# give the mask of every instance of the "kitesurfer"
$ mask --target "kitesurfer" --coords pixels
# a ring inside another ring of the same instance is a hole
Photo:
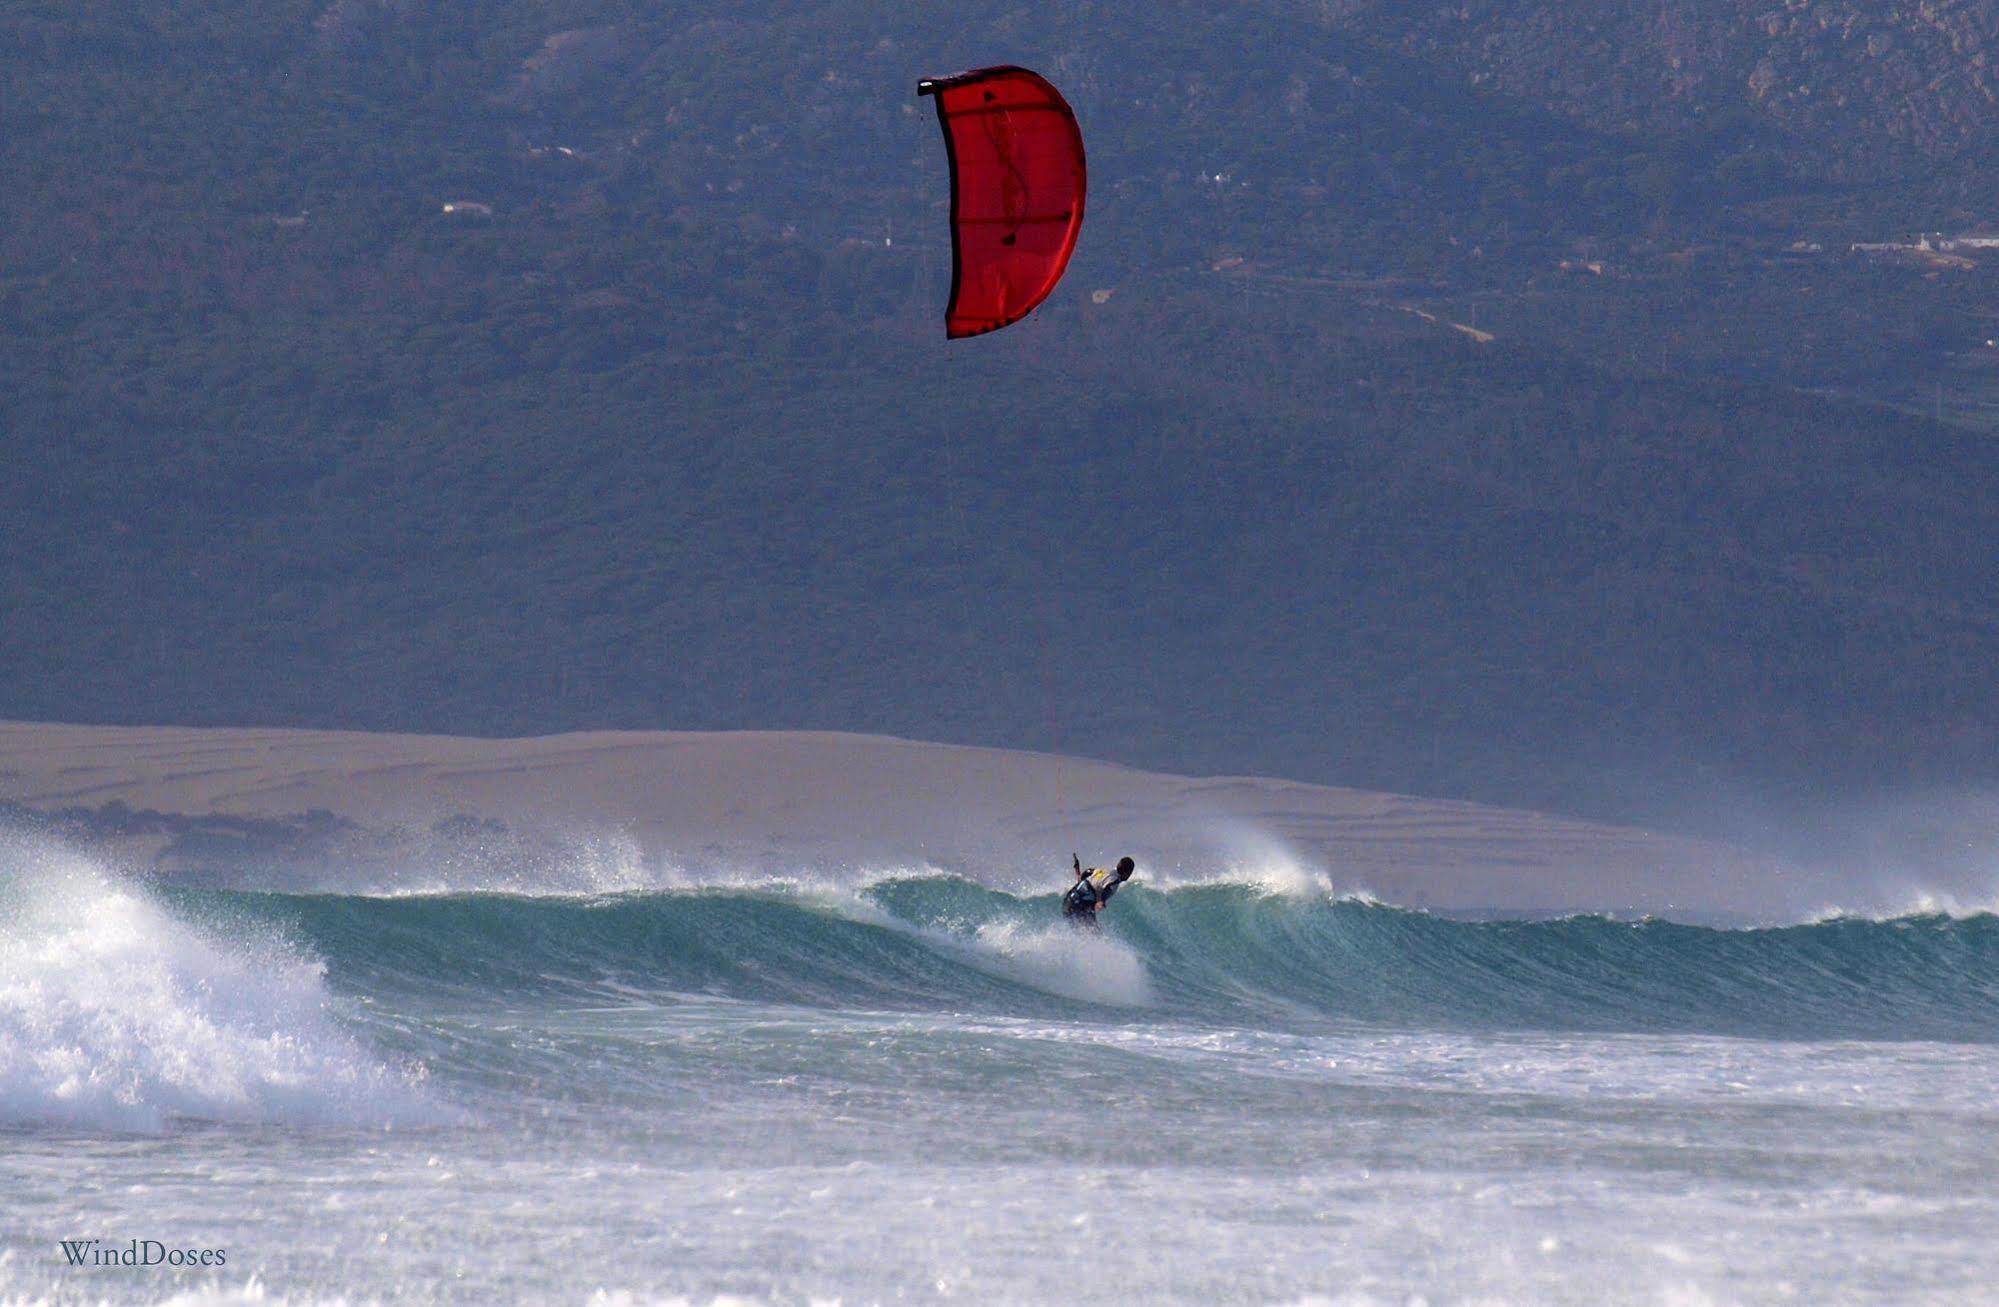
[[[1114,869],[1096,868],[1083,868],[1077,855],[1072,854],[1072,865],[1076,880],[1063,899],[1063,915],[1075,924],[1091,927],[1099,926],[1097,916],[1119,888],[1130,879],[1135,869],[1134,860],[1128,856],[1120,858]]]

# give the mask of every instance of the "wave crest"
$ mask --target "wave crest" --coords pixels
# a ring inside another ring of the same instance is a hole
[[[1550,920],[1464,921],[1338,895],[1291,897],[1246,884],[1134,885],[1118,895],[1098,938],[1063,925],[1055,892],[1023,897],[950,876],[883,880],[839,894],[812,887],[718,888],[561,900],[462,895],[437,899],[265,898],[244,904],[279,916],[330,962],[341,985],[367,992],[455,995],[483,1004],[517,995],[689,994],[828,1007],[885,1007],[1116,1019],[1119,1011],[1222,1024],[1283,1027],[1332,1021],[1440,1028],[1678,1031],[1787,1037],[1999,1040],[1999,919],[1931,917],[1748,929],[1578,916]]]

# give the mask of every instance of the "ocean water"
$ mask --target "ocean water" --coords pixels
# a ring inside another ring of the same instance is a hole
[[[1999,920],[1984,914],[1827,919],[1743,930],[1603,918],[1464,922],[1239,871],[1129,887],[1094,937],[1056,919],[1059,875],[1038,895],[917,867],[688,873],[614,892],[419,892],[426,875],[373,877],[369,893],[298,892],[283,868],[197,889],[132,878],[57,844],[0,839],[0,1303],[186,1303],[1957,1303],[1999,1300]]]

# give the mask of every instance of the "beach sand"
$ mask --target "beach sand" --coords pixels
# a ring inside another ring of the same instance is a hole
[[[1059,756],[826,732],[590,732],[520,740],[305,730],[95,726],[0,722],[0,801],[42,813],[123,808],[182,817],[281,821],[325,813],[371,836],[377,859],[404,842],[409,857],[432,856],[438,832],[485,828],[558,845],[611,840],[637,864],[729,866],[748,874],[811,866],[935,868],[1015,887],[1062,879],[1072,850],[1090,863],[1132,853],[1156,884],[1233,874],[1452,912],[1595,912],[1754,916],[1771,909],[1773,888],[1797,886],[1798,871],[1747,849],[1570,818],[1466,803],[1246,777],[1190,778]],[[158,861],[169,843],[159,835],[127,841],[126,861]]]

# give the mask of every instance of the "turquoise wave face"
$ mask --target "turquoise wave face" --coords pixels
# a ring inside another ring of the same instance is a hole
[[[1189,1021],[1290,1030],[1353,1022],[1450,1029],[1690,1032],[1786,1038],[1929,1039],[1999,1043],[1999,918],[1930,916],[1737,930],[1583,917],[1550,921],[1467,922],[1355,900],[1276,896],[1241,885],[1127,889],[1107,912],[1103,932],[1083,932],[1060,920],[1058,896],[1019,897],[953,878],[891,880],[846,893],[713,888],[573,900],[486,895],[394,898],[179,892],[184,909],[215,924],[247,918],[274,927],[324,960],[335,989],[449,1006],[689,995],[816,1006]]]

